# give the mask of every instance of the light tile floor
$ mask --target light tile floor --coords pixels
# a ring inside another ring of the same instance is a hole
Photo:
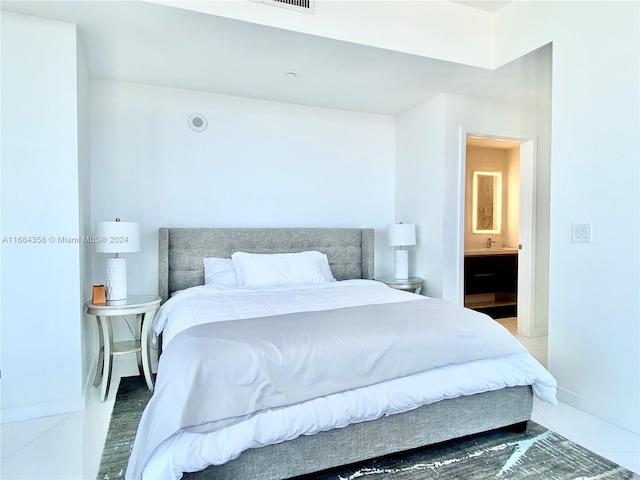
[[[114,373],[110,392],[106,402],[98,402],[98,388],[92,388],[88,395],[86,409],[80,412],[0,425],[1,440],[0,447],[0,478],[4,480],[32,479],[51,480],[95,479],[119,380],[121,376],[136,375],[137,371],[135,364],[122,359],[114,361]],[[640,474],[640,441],[638,436],[564,404],[554,407],[535,399],[532,419],[538,423],[635,472]],[[541,340],[537,345],[543,351]]]
[[[517,317],[509,317],[505,318],[497,319],[497,321],[508,329],[527,349],[543,366],[547,367],[547,348],[548,340],[546,336],[538,337],[527,337],[517,333]]]
[[[104,403],[99,401],[99,387],[91,388],[87,395],[85,411],[12,423],[0,424],[0,479],[5,480],[21,479],[52,480],[96,479],[99,464],[120,377],[138,374],[135,362],[129,362],[125,359],[115,359],[110,393]]]

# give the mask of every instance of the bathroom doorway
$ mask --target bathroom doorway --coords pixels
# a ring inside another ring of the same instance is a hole
[[[482,311],[497,319],[511,318],[518,325],[513,327],[521,335],[532,336],[533,323],[532,318],[534,296],[533,287],[534,283],[535,167],[535,140],[526,136],[509,137],[497,135],[465,133],[462,160],[464,185],[462,243],[464,247],[463,277],[464,305]]]

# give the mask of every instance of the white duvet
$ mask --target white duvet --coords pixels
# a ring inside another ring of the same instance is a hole
[[[403,377],[307,400],[279,408],[270,408],[226,422],[222,421],[208,426],[206,434],[197,428],[182,428],[155,444],[151,456],[140,455],[140,445],[135,445],[126,478],[181,478],[182,472],[202,470],[209,465],[218,465],[237,457],[243,450],[295,438],[299,436],[406,411],[440,400],[518,385],[532,385],[536,396],[551,403],[555,403],[555,381],[541,365],[518,345],[509,354],[466,363],[448,365]],[[156,318],[155,332],[162,332],[167,347],[180,331],[208,323],[285,314],[294,312],[328,310],[364,305],[411,301],[442,302],[391,289],[380,283],[369,281],[349,281],[291,288],[241,289],[218,290],[207,287],[196,287],[179,293],[164,305]],[[505,342],[518,342],[501,326],[495,335]],[[162,423],[162,418],[145,419],[140,425]],[[486,322],[484,316],[479,314],[480,323]]]

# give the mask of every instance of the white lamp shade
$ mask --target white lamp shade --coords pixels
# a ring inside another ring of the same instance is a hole
[[[128,253],[140,251],[140,237],[139,224],[135,222],[109,221],[95,223],[96,252],[101,253]]]
[[[401,224],[396,224],[387,226],[387,238],[389,246],[411,246],[416,245],[416,241],[415,224]]]

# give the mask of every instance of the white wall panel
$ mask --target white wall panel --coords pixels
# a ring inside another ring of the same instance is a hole
[[[496,16],[496,51],[499,62],[507,61],[533,48],[553,42],[552,154],[551,168],[549,310],[549,368],[559,381],[561,400],[636,433],[640,433],[640,300],[640,161],[639,114],[640,4],[636,2],[513,2]],[[593,243],[571,243],[571,226],[574,222],[593,224]]]
[[[80,235],[79,222],[76,47],[76,31],[73,25],[17,15],[2,13],[2,316],[2,421],[9,421],[64,412],[83,408],[82,383],[82,309],[79,244],[61,241],[60,237],[77,239]]]
[[[376,271],[389,273],[393,255],[384,238],[386,224],[393,221],[394,202],[395,120],[391,117],[255,100],[200,92],[95,79],[92,85],[92,200],[93,221],[119,219],[141,223],[141,252],[127,255],[129,270],[129,292],[157,292],[157,229],[162,226],[209,227],[371,227],[376,229]],[[208,129],[198,133],[188,128],[187,117],[196,111],[208,118]],[[94,253],[94,282],[103,282],[105,255]]]

